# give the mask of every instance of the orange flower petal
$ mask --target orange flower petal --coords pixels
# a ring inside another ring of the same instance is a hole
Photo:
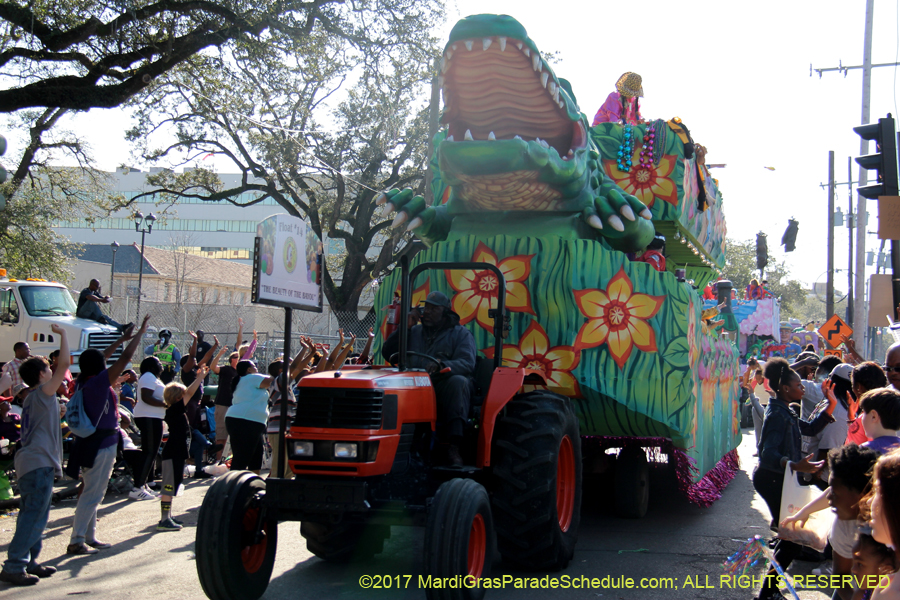
[[[485,262],[493,265],[497,265],[497,257],[493,250],[482,242],[479,242],[478,246],[477,246],[472,258],[473,262]]]
[[[674,170],[675,162],[675,155],[663,155],[655,170],[658,177],[664,178],[670,176]]]
[[[569,371],[574,367],[578,360],[578,356],[572,347],[562,346],[551,348],[545,355],[545,359],[551,361],[554,370],[560,370]]]
[[[647,319],[655,315],[661,307],[665,297],[663,296],[651,296],[646,294],[636,293],[631,296],[626,303],[626,305],[632,317],[636,317],[642,319]]]
[[[523,334],[519,341],[519,347],[524,355],[529,355],[543,356],[549,351],[549,340],[543,328],[535,321],[532,322]]]
[[[446,270],[445,275],[448,282],[455,292],[460,292],[471,289],[476,278],[475,272],[471,270]]]
[[[502,357],[505,364],[512,367],[519,367],[525,358],[519,348],[514,345],[504,345],[503,348]]]
[[[624,268],[621,268],[617,274],[611,279],[607,287],[607,292],[611,301],[617,300],[623,303],[627,302],[633,291],[633,288],[630,280],[625,273]]]
[[[531,304],[529,289],[524,284],[517,282],[508,283],[506,301],[506,308],[515,312],[524,312],[534,315],[535,313]]]
[[[677,192],[674,183],[669,179],[657,179],[651,190],[653,195],[671,204],[677,204]]]
[[[575,299],[581,313],[585,316],[591,318],[600,318],[605,316],[605,309],[609,304],[609,299],[605,292],[601,290],[576,290],[574,294]]]
[[[631,335],[627,328],[619,330],[612,331],[609,336],[607,341],[610,352],[619,368],[623,368],[629,357],[633,346]]]
[[[557,371],[552,371],[548,378],[547,387],[559,389],[561,394],[568,396],[575,396],[579,395],[577,381],[570,373]]]
[[[496,307],[496,298],[486,299],[488,298],[481,297],[476,313],[476,320],[478,324],[489,331],[493,331],[494,320],[488,315],[490,308]],[[460,322],[462,325],[462,318]]]
[[[591,319],[581,327],[577,336],[575,344],[577,348],[584,349],[596,347],[606,342],[609,334],[609,327],[606,321],[602,319]]]
[[[519,255],[503,259],[498,265],[506,280],[508,285],[513,282],[521,282],[527,279],[530,274],[531,259],[535,255]]]
[[[645,321],[634,318],[630,318],[627,327],[633,342],[639,349],[646,351],[656,351],[655,335],[653,330]]]
[[[452,308],[460,317],[460,324],[464,325],[471,321],[473,317],[480,308],[483,298],[471,290],[466,290],[454,295],[452,302]]]

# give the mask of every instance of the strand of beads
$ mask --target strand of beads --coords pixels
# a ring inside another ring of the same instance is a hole
[[[653,169],[653,162],[655,135],[656,131],[654,126],[651,124],[647,129],[640,155],[639,163],[642,168],[649,170]]]
[[[621,171],[626,172],[630,171],[632,165],[633,147],[633,139],[632,126],[627,124],[624,126],[623,141],[620,145],[617,154],[617,168]]]

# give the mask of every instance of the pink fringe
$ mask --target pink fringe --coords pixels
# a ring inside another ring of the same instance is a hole
[[[586,436],[582,438],[583,448],[602,452],[609,448],[620,448],[637,445],[647,450],[651,466],[659,466],[667,462],[662,458],[667,455],[675,470],[679,489],[689,501],[701,507],[708,507],[721,498],[722,492],[740,468],[740,462],[736,448],[730,451],[695,484],[694,480],[699,473],[695,460],[682,449],[675,447],[670,439],[658,437],[651,438],[600,436]]]

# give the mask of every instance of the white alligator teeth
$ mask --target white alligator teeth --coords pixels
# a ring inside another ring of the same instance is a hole
[[[496,139],[496,137],[493,131],[491,131],[488,136],[488,140],[495,141]]]
[[[452,135],[448,135],[445,139],[446,141],[453,142],[455,141],[453,136]]]
[[[503,51],[504,53],[506,46],[507,42],[507,38],[505,37],[498,37],[498,42],[502,53]]]
[[[520,50],[521,48],[526,57],[530,57],[531,56],[531,52],[529,48],[526,47],[523,49],[520,44]]]
[[[573,158],[574,157],[574,153],[572,149],[569,149],[569,150],[566,156],[569,158]]]
[[[474,139],[470,130],[468,129],[467,129],[464,135],[464,140],[469,141],[474,141]]]
[[[522,50],[523,48],[523,43],[521,42],[517,42],[516,45],[519,50]]]
[[[542,72],[541,76],[541,80],[542,86],[546,88],[549,78],[549,73],[547,72]]]
[[[648,220],[652,220],[652,213],[646,208],[645,208],[638,214],[642,217]]]
[[[540,140],[540,143],[543,148],[548,149],[550,147],[547,141],[544,140]]]
[[[552,81],[550,81],[547,87],[547,88],[551,95],[555,97],[558,89],[556,83]]]
[[[514,138],[515,140],[524,141],[523,138],[518,135],[517,134]]]
[[[561,109],[565,108],[564,103],[564,102],[560,100],[558,103],[558,104]]]
[[[603,229],[603,225],[601,219],[596,215],[591,215],[587,221],[590,226],[596,229],[601,230]]]
[[[448,49],[445,53],[447,61],[450,61],[452,58],[453,52],[449,50]]]
[[[411,231],[417,228],[423,224],[423,221],[421,217],[416,217],[411,221],[410,221],[405,231]]]
[[[454,43],[451,47],[452,50],[455,51],[457,50],[457,44]]]
[[[542,141],[539,137],[536,137],[534,141],[540,145]]]
[[[484,51],[488,50],[492,43],[492,39],[490,38],[483,38],[482,42],[483,46],[483,51]]]
[[[541,60],[539,54],[536,52],[532,57],[533,68],[536,72],[541,70]]]
[[[629,205],[625,205],[620,209],[620,213],[624,217],[630,221],[635,222],[635,216],[633,211]]]
[[[395,218],[392,223],[391,227],[396,227],[403,223],[408,219],[408,215],[405,211],[401,211]]]
[[[449,62],[447,58],[442,58],[441,61],[440,68],[441,66],[441,71],[442,73],[446,73],[449,68]]]
[[[624,225],[619,217],[613,215],[608,218],[608,222],[615,230],[620,232],[624,231]],[[404,212],[400,214],[405,214]]]
[[[473,42],[472,40],[468,40],[464,42],[465,45],[467,50],[470,51],[473,49]]]
[[[554,101],[555,101],[558,105],[560,101],[559,98],[559,88],[555,88],[553,92],[552,93],[552,97]]]

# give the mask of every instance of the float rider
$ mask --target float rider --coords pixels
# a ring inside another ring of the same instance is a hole
[[[163,368],[159,378],[165,385],[175,380],[176,368],[180,368],[181,354],[174,343],[171,342],[172,332],[166,328],[159,331],[159,338],[157,342],[145,348],[144,355],[156,357],[160,362]]]
[[[434,291],[427,295],[423,309],[411,311],[407,325],[409,330],[408,351],[432,356],[437,362],[417,356],[409,356],[409,365],[413,368],[423,368],[431,375],[438,406],[438,439],[447,445],[446,461],[450,466],[459,467],[463,465],[460,449],[474,391],[473,375],[476,362],[476,348],[473,334],[466,328],[459,325],[460,317],[452,311],[450,301],[446,295],[439,291]],[[388,360],[399,351],[399,330],[391,334],[385,341],[382,351],[384,358]]]

